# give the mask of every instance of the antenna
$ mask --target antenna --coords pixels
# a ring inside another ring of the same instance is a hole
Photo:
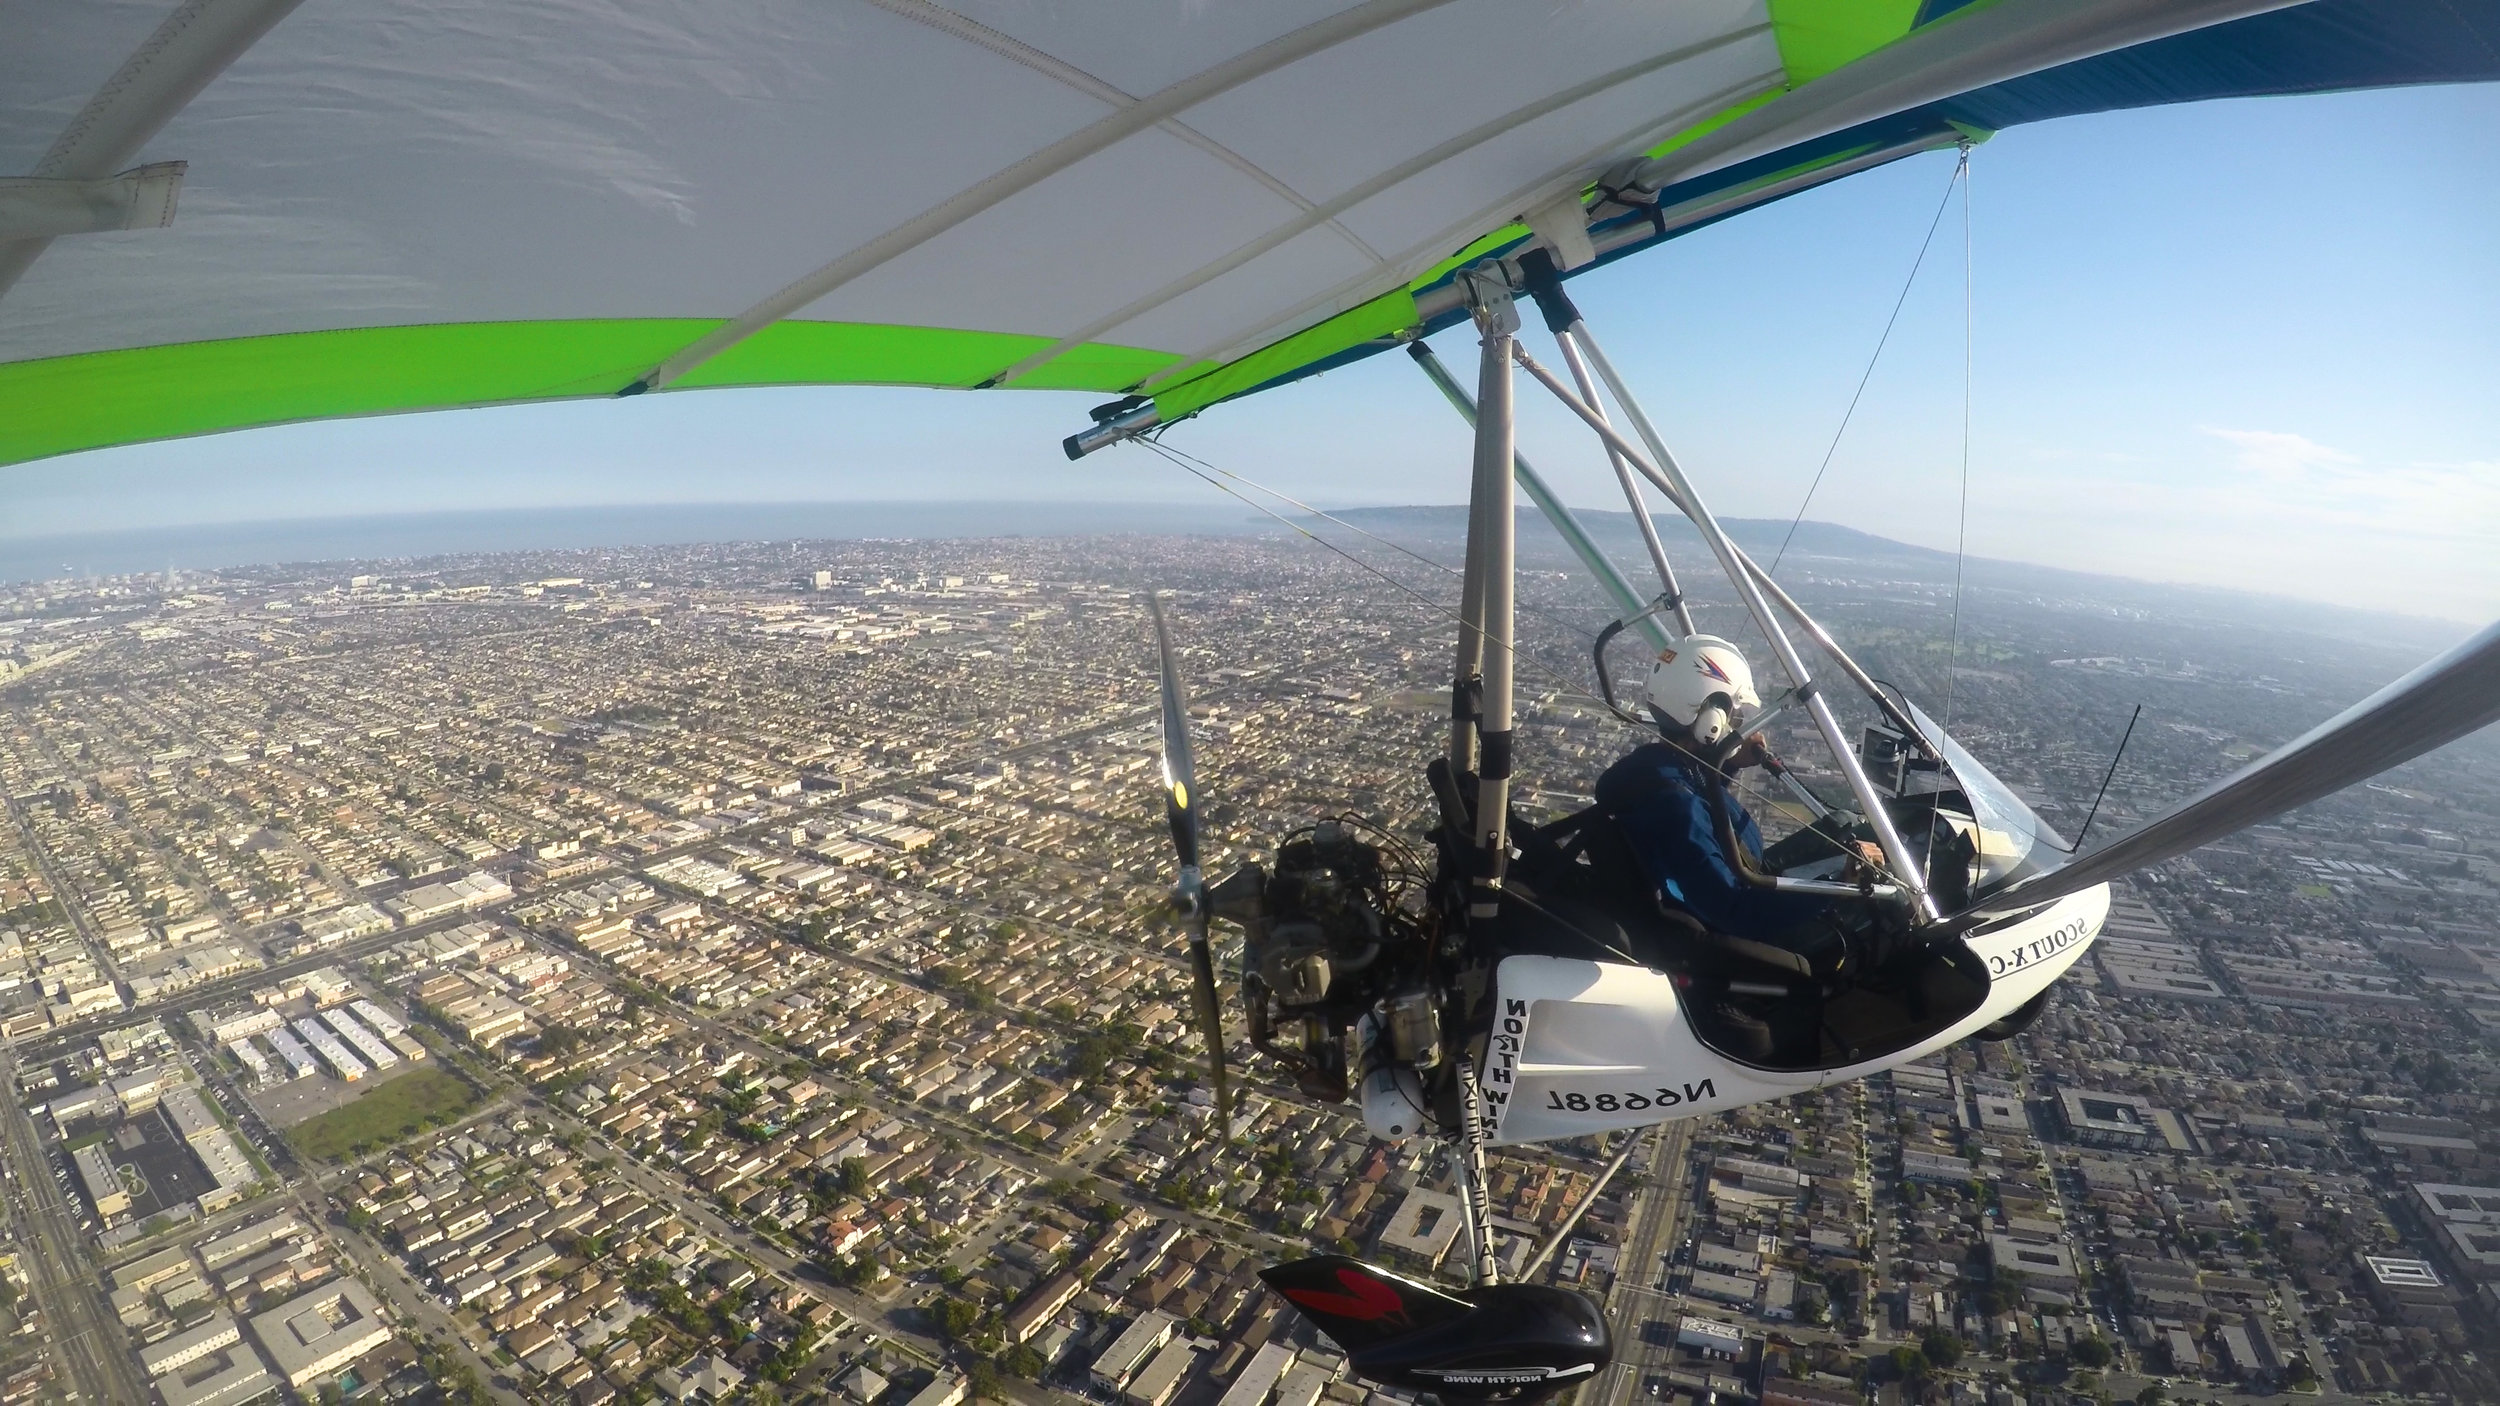
[[[2079,852],[2101,805],[2143,710],[2143,705],[2139,703],[2135,708],[2115,754],[2104,776],[2104,780],[2089,812],[2070,848],[2069,853]]]

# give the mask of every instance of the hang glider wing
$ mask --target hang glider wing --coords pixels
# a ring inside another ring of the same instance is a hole
[[[1576,245],[1582,196],[1608,172],[1646,183],[1596,207],[1585,252],[1603,259],[1871,164],[2042,117],[2214,96],[2500,77],[2500,0],[1628,0],[1298,0],[1208,5],[1166,0],[846,0],[734,7],[683,0],[526,0],[483,6],[436,0],[20,0],[0,65],[0,460],[322,417],[726,386],[859,383],[1068,389],[1147,396],[1165,419],[1336,362],[1456,313],[1442,285],[1457,260],[1524,240],[1531,215]]]

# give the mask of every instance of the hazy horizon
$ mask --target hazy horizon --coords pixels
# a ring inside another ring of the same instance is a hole
[[[1278,521],[1230,498],[1195,504],[1026,500],[825,499],[776,502],[631,503],[295,516],[79,533],[0,534],[0,584],[21,585],[156,574],[171,569],[211,572],[277,567],[429,561],[460,557],[785,541],[933,540],[1244,534],[1282,530]],[[2288,593],[2159,578],[1972,551],[1971,565],[2081,577],[2123,586],[2187,590],[2213,598],[2308,610],[2322,603]],[[1798,535],[1792,563],[1817,551],[1817,538],[1837,533],[1948,563],[1953,554],[1844,523],[1809,517],[1793,523]],[[1627,574],[1642,570],[1624,508],[1575,508],[1574,512],[1602,538],[1619,531],[1627,541],[1605,544]],[[2356,618],[2402,621],[2442,630],[2479,628],[2484,620],[2329,603],[2327,607]],[[1352,504],[1314,504],[1339,515],[1464,512],[1464,503]],[[1731,517],[1725,523],[1737,536],[1785,539],[1790,519]],[[1694,571],[1712,571],[1695,539],[1674,553]],[[1656,520],[1669,538],[1694,532],[1682,519],[1658,513]],[[1533,506],[1519,508],[1526,530],[1547,532]],[[2005,586],[1973,579],[1973,589]]]

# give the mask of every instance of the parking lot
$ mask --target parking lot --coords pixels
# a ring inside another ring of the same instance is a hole
[[[404,1061],[388,1069],[370,1073],[351,1083],[322,1072],[285,1082],[247,1089],[246,1096],[272,1128],[285,1129],[318,1115],[348,1105],[367,1092],[422,1065]]]

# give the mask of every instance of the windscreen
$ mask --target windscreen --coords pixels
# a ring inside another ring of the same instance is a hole
[[[1977,832],[1972,838],[1979,851],[1979,868],[1974,889],[1991,889],[2028,868],[2047,869],[2060,865],[2072,847],[2006,785],[1919,708],[1910,703],[1909,712],[1925,737],[1936,746],[1970,805]]]

